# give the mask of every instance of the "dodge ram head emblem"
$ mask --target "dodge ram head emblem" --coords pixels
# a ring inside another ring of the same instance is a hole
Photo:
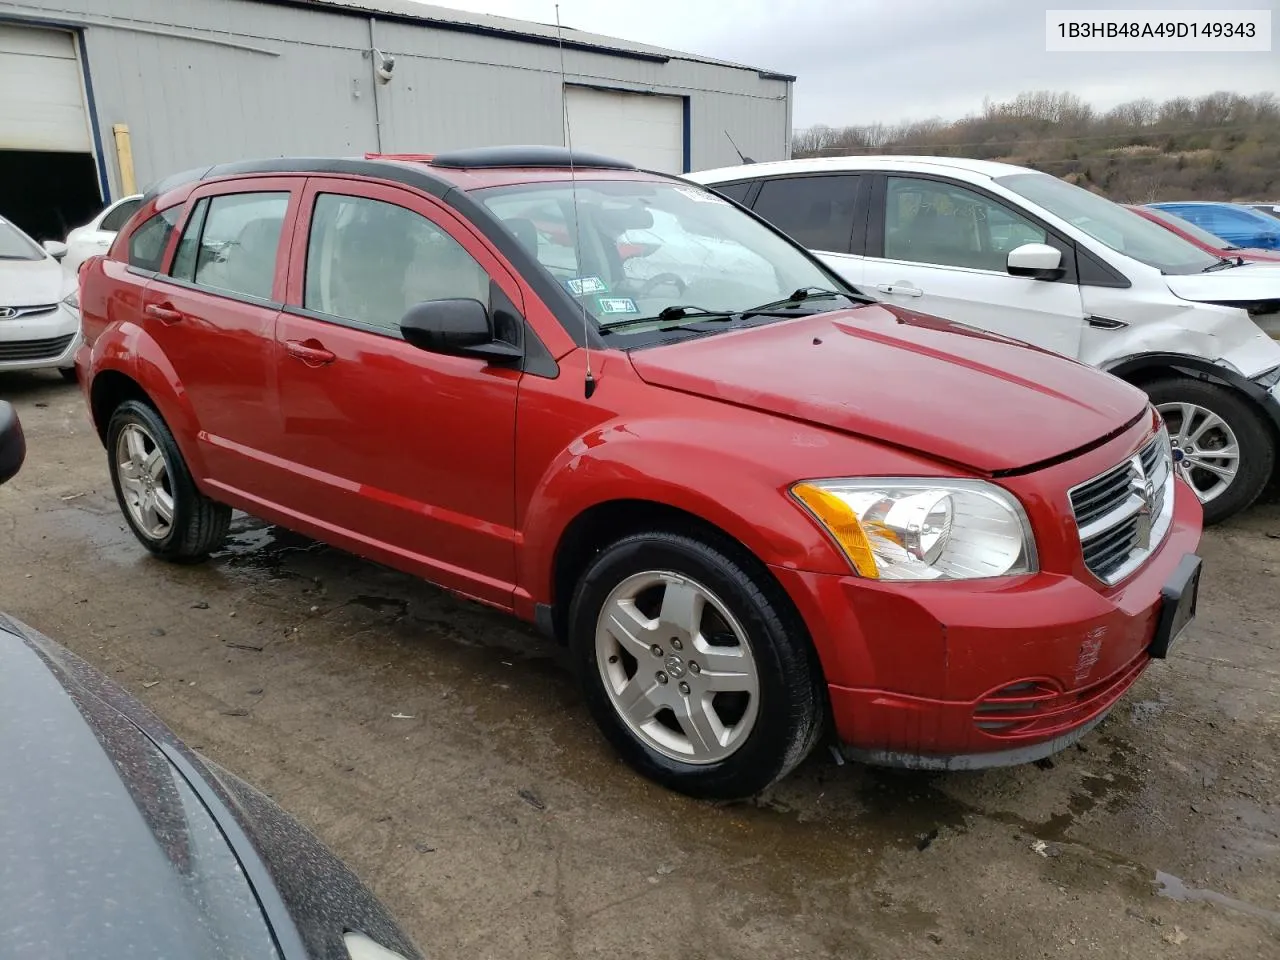
[[[1146,550],[1150,548],[1151,542],[1153,519],[1153,511],[1155,503],[1155,490],[1153,482],[1142,473],[1131,481],[1131,491],[1141,499],[1141,505],[1135,519],[1135,536],[1137,546],[1141,549]]]

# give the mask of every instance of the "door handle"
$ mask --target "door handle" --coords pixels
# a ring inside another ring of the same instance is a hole
[[[336,359],[335,354],[322,346],[318,342],[313,340],[305,342],[293,340],[285,341],[285,348],[288,355],[300,360],[309,366],[315,367],[331,363]]]
[[[184,318],[184,314],[180,311],[176,309],[170,304],[153,304],[145,305],[144,311],[147,315],[155,318],[166,324],[172,324],[180,321]]]
[[[919,297],[923,295],[923,290],[904,282],[900,281],[895,283],[885,283],[876,285],[876,289],[880,292],[890,295],[914,297]]]

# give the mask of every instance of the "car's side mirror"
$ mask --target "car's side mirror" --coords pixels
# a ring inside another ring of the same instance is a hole
[[[487,308],[477,299],[442,299],[422,302],[410,307],[401,321],[400,330],[406,341],[422,350],[442,354],[479,357],[494,363],[512,362],[521,359],[524,353],[518,346],[496,339]]]
[[[23,431],[16,412],[10,403],[0,400],[0,483],[5,483],[18,473],[25,459],[26,447]]]
[[[52,257],[60,261],[68,254],[68,248],[66,244],[59,241],[47,240],[42,243],[43,249]]]
[[[1007,258],[1007,271],[1010,275],[1040,280],[1055,280],[1063,276],[1062,255],[1059,250],[1049,245],[1038,243],[1025,243],[1010,251]]]

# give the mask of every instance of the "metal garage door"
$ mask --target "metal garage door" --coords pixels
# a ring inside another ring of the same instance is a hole
[[[92,141],[86,115],[81,77],[73,36],[68,32],[12,26],[0,24],[0,149],[69,152],[92,152]]]
[[[575,149],[603,154],[632,162],[642,168],[671,173],[681,173],[685,171],[684,100],[679,97],[649,95],[572,86],[565,89],[572,144]]]

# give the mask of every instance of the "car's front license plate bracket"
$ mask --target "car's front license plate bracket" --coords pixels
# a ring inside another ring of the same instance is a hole
[[[1162,659],[1167,657],[1169,649],[1195,617],[1198,600],[1201,566],[1201,559],[1193,554],[1187,554],[1183,558],[1161,591],[1161,600],[1156,629],[1148,651],[1151,658]]]

